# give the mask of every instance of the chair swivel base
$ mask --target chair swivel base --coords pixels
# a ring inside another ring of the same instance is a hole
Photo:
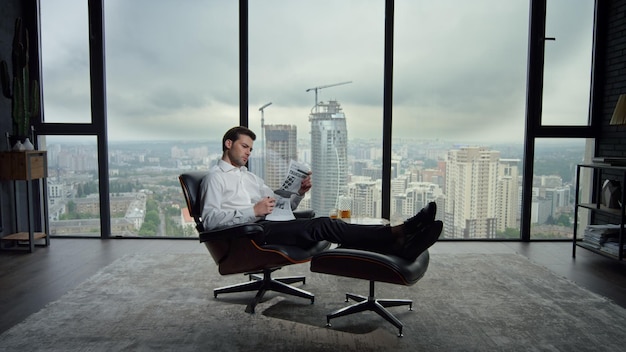
[[[297,282],[307,283],[304,276],[297,276],[276,278],[272,278],[271,273],[277,269],[265,269],[262,276],[252,273],[248,273],[250,281],[214,289],[214,297],[217,298],[218,294],[240,292],[257,291],[255,298],[246,307],[245,312],[254,314],[256,305],[260,303],[267,291],[273,291],[309,299],[313,305],[314,301],[314,295],[309,292],[290,285]]]
[[[386,307],[402,306],[407,305],[409,306],[409,310],[412,310],[412,300],[402,299],[376,299],[374,296],[374,281],[370,281],[370,292],[369,297],[348,293],[346,295],[346,302],[349,302],[350,298],[358,303],[337,310],[327,315],[327,327],[331,326],[330,320],[339,317],[361,312],[366,311],[371,311],[375,312],[393,325],[398,329],[398,337],[402,337],[403,323],[399,320],[386,309]]]

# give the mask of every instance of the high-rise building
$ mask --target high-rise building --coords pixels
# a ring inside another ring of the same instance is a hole
[[[541,189],[543,188],[536,188],[535,196],[533,198],[532,207],[542,214],[537,213],[534,217],[531,218],[531,223],[535,224],[545,224],[550,216],[554,221],[558,219],[561,214],[569,212],[571,209],[570,194],[570,189],[567,185],[561,187]]]
[[[518,166],[520,163],[520,159],[500,159],[499,164],[499,168],[497,196],[496,216],[497,220],[497,231],[504,231],[508,228],[519,228],[518,213],[519,195],[518,191],[519,187],[519,177]]]
[[[279,189],[287,174],[290,160],[298,160],[297,143],[297,127],[294,125],[265,125],[265,164],[264,181],[271,189]]]
[[[405,193],[410,180],[408,175],[401,175],[401,176],[394,178],[391,179],[391,193],[392,195],[401,194]]]
[[[401,160],[397,159],[392,159],[391,162],[391,179],[393,179],[397,177],[401,174]]]
[[[331,100],[327,103],[321,102],[317,104],[313,111],[308,117],[311,124],[311,155],[312,181],[314,186],[311,190],[311,205],[318,215],[328,215],[329,211],[335,207],[339,195],[347,193],[348,168],[347,151],[348,138],[347,134],[346,119],[341,107],[337,101]]]
[[[483,147],[463,147],[448,151],[446,182],[446,190],[444,222],[444,235],[448,238],[469,238],[484,237],[491,238],[495,237],[497,228],[497,196],[500,152]]]
[[[408,183],[405,178],[405,185],[403,192],[392,192],[391,211],[391,216],[390,220],[392,224],[396,224],[400,223],[414,215],[430,202],[436,202],[438,205],[437,219],[439,219],[440,215],[445,212],[444,197],[442,190],[438,185],[428,182],[412,182]],[[399,180],[392,180],[392,188],[397,185]]]
[[[352,162],[352,175],[355,176],[364,176],[364,171],[368,166],[369,168],[369,160],[356,160]]]
[[[365,217],[378,218],[382,215],[380,213],[381,205],[380,207],[381,199],[381,190],[376,181],[356,181],[358,182],[353,182],[348,185],[349,193],[348,193],[352,200],[351,211],[353,217]]]

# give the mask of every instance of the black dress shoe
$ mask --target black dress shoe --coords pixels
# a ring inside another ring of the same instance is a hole
[[[399,256],[408,261],[415,261],[419,255],[429,248],[436,242],[442,233],[443,225],[442,221],[433,221],[420,231],[407,237],[406,241]]]
[[[437,207],[435,202],[430,202],[415,215],[404,222],[405,227],[411,232],[422,229],[425,226],[432,223],[435,218]]]

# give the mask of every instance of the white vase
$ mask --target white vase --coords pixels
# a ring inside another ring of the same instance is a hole
[[[18,140],[12,148],[13,151],[23,151],[24,149],[24,147],[22,143]]]
[[[22,144],[24,148],[24,150],[34,150],[34,145],[30,142],[29,138],[26,138],[24,142]]]

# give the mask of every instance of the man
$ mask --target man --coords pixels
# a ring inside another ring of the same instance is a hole
[[[324,217],[283,221],[265,221],[265,216],[271,213],[276,203],[273,192],[261,179],[246,168],[256,137],[254,132],[245,127],[239,126],[226,131],[222,141],[223,155],[217,165],[213,166],[201,182],[202,222],[205,229],[209,230],[243,223],[256,222],[262,225],[264,232],[259,244],[277,244],[307,247],[313,243],[324,240],[350,247],[396,255],[411,261],[437,241],[442,230],[442,221],[435,221],[436,203],[431,203],[414,216],[398,226],[349,224],[341,220]],[[292,209],[296,209],[303,197],[312,187],[310,175],[302,181],[298,194],[292,195],[290,201]]]

